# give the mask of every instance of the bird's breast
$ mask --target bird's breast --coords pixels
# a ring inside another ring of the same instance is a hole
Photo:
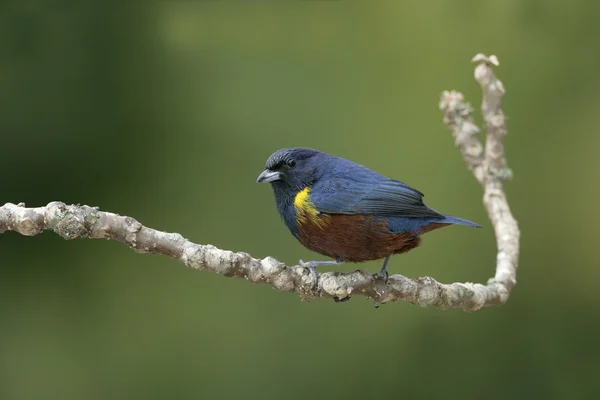
[[[309,211],[297,216],[297,237],[302,244],[309,249],[332,258],[350,262],[358,262],[381,259],[395,253],[404,252],[418,246],[420,237],[410,233],[395,233],[390,231],[384,219],[371,216],[335,214],[331,215],[320,213],[315,215]]]

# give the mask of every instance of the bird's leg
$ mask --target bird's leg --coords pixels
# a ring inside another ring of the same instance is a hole
[[[334,260],[323,260],[304,262],[303,260],[299,260],[299,266],[297,267],[304,268],[308,268],[310,272],[313,279],[313,289],[317,287],[318,281],[318,275],[316,269],[316,267],[327,265],[333,265],[342,264],[344,260],[338,259]]]
[[[387,284],[388,278],[387,265],[392,255],[390,255],[385,258],[385,259],[382,267],[378,274],[380,277],[384,279]]]
[[[388,255],[385,259],[382,267],[378,274],[378,276],[384,279],[385,283],[387,283],[388,279],[387,265],[392,255]],[[380,304],[375,300],[373,300],[373,304],[375,308],[379,308]]]

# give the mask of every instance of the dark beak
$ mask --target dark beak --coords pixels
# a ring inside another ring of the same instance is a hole
[[[257,179],[257,183],[266,183],[275,181],[281,179],[280,172],[275,171],[271,171],[267,169],[266,169],[259,175]]]

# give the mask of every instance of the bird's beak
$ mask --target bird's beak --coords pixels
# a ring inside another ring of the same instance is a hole
[[[267,169],[266,169],[259,175],[257,179],[257,183],[266,183],[275,181],[281,179],[280,172],[275,171],[271,171]]]

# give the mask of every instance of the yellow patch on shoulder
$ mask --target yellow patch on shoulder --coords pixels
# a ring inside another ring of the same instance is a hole
[[[296,219],[299,224],[303,224],[309,221],[313,223],[320,228],[324,228],[330,221],[330,216],[319,212],[309,198],[310,192],[310,188],[307,187],[297,193],[293,202],[296,212]]]

